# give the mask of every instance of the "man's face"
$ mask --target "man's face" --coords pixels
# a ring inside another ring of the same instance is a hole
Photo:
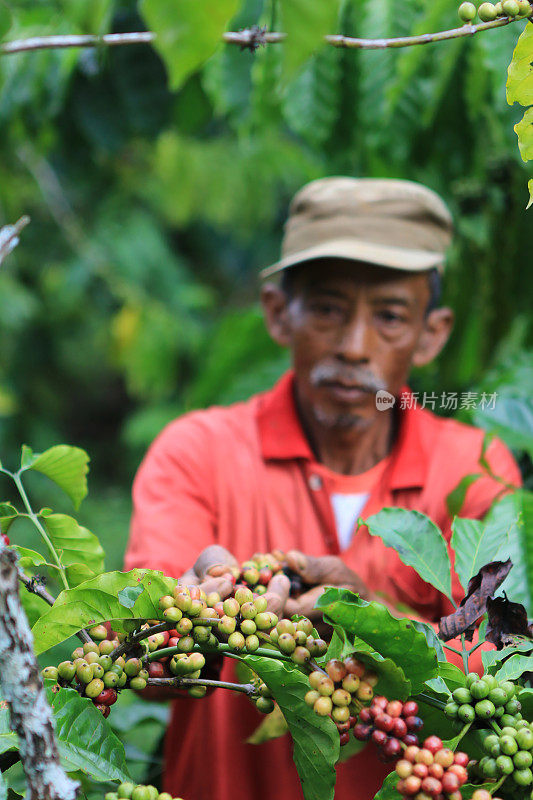
[[[282,343],[289,346],[292,356],[298,401],[304,413],[310,414],[319,425],[330,428],[349,428],[367,426],[381,413],[376,407],[376,392],[381,389],[397,396],[408,375],[413,363],[427,363],[427,344],[432,335],[426,314],[430,293],[427,273],[408,273],[351,262],[331,259],[308,263],[298,268],[294,278],[294,288],[280,313],[284,333]]]

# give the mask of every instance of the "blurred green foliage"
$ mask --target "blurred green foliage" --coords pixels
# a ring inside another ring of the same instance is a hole
[[[39,451],[63,440],[86,448],[92,456],[91,497],[84,523],[98,531],[116,566],[126,535],[129,487],[138,462],[150,441],[166,422],[187,409],[237,400],[271,385],[289,361],[267,337],[256,302],[259,269],[277,258],[282,224],[291,195],[306,181],[326,175],[389,176],[419,180],[441,193],[451,207],[458,228],[445,283],[445,298],[457,312],[456,333],[438,362],[412,378],[416,390],[453,391],[504,384],[509,397],[518,397],[531,438],[532,347],[530,255],[533,239],[526,180],[513,129],[522,111],[505,103],[506,70],[523,22],[473,37],[404,50],[354,51],[319,45],[323,30],[365,37],[381,37],[456,27],[456,0],[403,0],[400,13],[394,0],[317,1],[316,16],[306,17],[298,0],[245,0],[241,3],[201,0],[204,13],[218,7],[208,26],[201,25],[187,0],[187,49],[161,45],[165,62],[152,46],[51,50],[0,56],[0,226],[28,213],[33,221],[0,273],[0,452],[6,464],[15,463],[21,441]],[[148,23],[173,29],[163,0],[97,0],[6,0],[0,26],[3,41],[48,34],[143,30]],[[221,29],[236,30],[254,24],[295,32],[286,43],[250,51],[219,43]],[[475,421],[506,435],[505,425],[477,414]],[[524,440],[514,431],[508,441],[519,451]]]

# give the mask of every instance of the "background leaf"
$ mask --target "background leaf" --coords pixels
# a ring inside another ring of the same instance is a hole
[[[500,650],[496,650],[482,651],[481,656],[484,670],[494,674],[497,670],[504,660],[508,659],[512,655],[518,653],[528,653],[533,651],[533,641],[523,641],[504,648]]]
[[[35,641],[35,653],[39,654],[70,637],[84,627],[110,620],[145,618],[152,619],[161,617],[158,601],[162,595],[172,593],[177,580],[166,577],[160,572],[136,569],[127,573],[117,572],[105,573],[74,588],[61,592],[53,606],[39,618],[32,630]],[[131,608],[127,608],[119,602],[117,595],[124,587],[142,585],[144,590]]]
[[[393,547],[404,563],[414,568],[422,578],[448,597],[451,598],[451,567],[445,540],[435,523],[428,517],[420,512],[396,508],[386,508],[364,521],[370,533],[381,538],[386,546]]]
[[[452,537],[451,541],[455,554],[455,568],[466,594],[468,590],[468,584],[471,578],[478,573],[482,566],[497,559],[498,554],[507,544],[509,537],[511,524],[507,530],[503,530],[499,519],[495,522],[490,519],[483,521],[469,519],[455,518],[452,524]]]
[[[26,456],[23,455],[23,463],[24,469],[31,469],[45,475],[57,484],[70,498],[75,508],[78,509],[82,501],[87,494],[87,477],[89,457],[85,451],[77,447],[66,445],[57,445],[40,454],[29,454],[26,449]]]
[[[515,680],[521,676],[524,672],[533,672],[533,656],[529,656],[520,654],[514,654],[503,662],[498,670],[494,674],[498,681],[511,680]]]
[[[40,516],[54,546],[59,554],[61,562],[64,567],[69,567],[68,574],[70,586],[74,586],[81,582],[101,573],[104,568],[104,552],[97,537],[87,529],[79,525],[75,519],[63,514],[51,513],[47,510],[42,510]]]
[[[304,701],[304,697],[309,688],[307,677],[293,664],[270,658],[263,658],[250,655],[242,658],[245,664],[251,668],[267,684],[286,719],[294,744],[293,757],[300,779],[305,800],[332,800],[334,795],[335,777],[335,764],[339,755],[339,741],[338,732],[330,717],[319,717]]]
[[[16,508],[9,503],[0,503],[0,532],[5,535],[9,529],[11,525],[19,515],[19,513]]]
[[[170,87],[175,90],[212,55],[220,44],[222,35],[238,7],[238,0],[142,0],[141,9],[150,29],[156,33],[155,46],[165,61],[169,76]]]
[[[302,0],[280,0],[283,28],[287,35],[287,38],[283,45],[285,52],[285,71],[287,76],[292,76],[296,70],[309,56],[323,45],[323,36],[336,32],[336,23],[338,12],[338,0],[314,0],[313,4]]]
[[[473,473],[464,476],[458,484],[446,498],[446,502],[449,516],[453,518],[454,516],[459,515],[465,499],[468,488],[481,476],[481,473]]]
[[[381,604],[362,600],[349,590],[328,588],[319,599],[316,607],[323,611],[326,621],[343,628],[347,637],[356,637],[385,658],[389,658],[409,676],[414,694],[420,691],[425,681],[437,675],[438,662],[435,650],[430,648],[423,633],[419,632],[408,619],[397,619]]]

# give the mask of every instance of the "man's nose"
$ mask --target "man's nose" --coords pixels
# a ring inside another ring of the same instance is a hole
[[[370,361],[372,333],[370,327],[364,317],[358,315],[349,321],[343,328],[338,340],[336,354],[341,360],[356,363],[367,363]]]

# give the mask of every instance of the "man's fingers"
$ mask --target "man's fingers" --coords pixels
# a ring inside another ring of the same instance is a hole
[[[208,573],[210,569],[216,565],[238,566],[238,562],[231,553],[220,545],[211,545],[203,550],[198,557],[194,565],[194,572],[201,580]]]
[[[191,568],[181,575],[178,579],[178,584],[187,586],[190,585],[198,585],[200,581],[193,568]]]
[[[218,593],[221,599],[224,599],[232,593],[233,589],[233,583],[228,577],[208,577],[206,580],[200,583],[200,588],[204,590],[207,595],[214,592]]]
[[[324,559],[306,555],[297,550],[291,550],[286,555],[287,565],[302,578],[305,583],[313,585],[323,583],[323,563]]]
[[[282,574],[276,574],[270,581],[267,588],[267,592],[263,596],[267,601],[267,609],[279,616],[284,612],[285,605],[289,596],[290,590],[290,581],[288,577]]]
[[[316,586],[304,593],[297,598],[289,598],[286,603],[285,608],[285,612],[287,616],[291,616],[297,614],[305,616],[313,620],[321,617],[321,612],[314,607],[318,598],[325,590],[325,586]]]

